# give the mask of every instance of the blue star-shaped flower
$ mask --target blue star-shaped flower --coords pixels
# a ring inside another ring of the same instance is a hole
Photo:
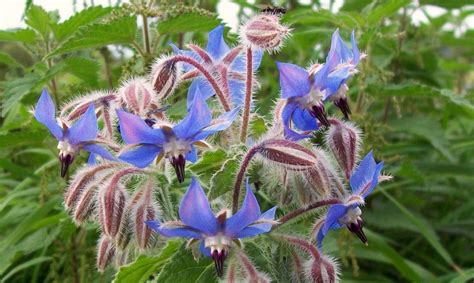
[[[46,89],[43,89],[41,96],[37,103],[34,115],[37,121],[46,126],[54,137],[59,141],[58,145],[59,153],[59,159],[61,163],[61,176],[64,177],[70,165],[81,149],[90,152],[92,156],[99,155],[106,159],[113,160],[114,158],[106,149],[94,142],[97,136],[98,128],[94,105],[90,104],[87,110],[81,118],[71,125],[68,125],[63,121],[60,126],[56,120],[55,106]]]
[[[328,99],[333,101],[342,111],[347,118],[349,118],[350,111],[345,94],[347,87],[345,83],[350,76],[357,71],[355,68],[359,61],[360,55],[355,40],[354,31],[352,34],[352,52],[344,43],[341,38],[337,29],[332,36],[331,48],[327,57],[325,64],[320,65],[310,72],[305,69],[293,64],[276,62],[280,73],[280,83],[282,98],[288,100],[282,112],[282,117],[285,128],[285,137],[296,140],[310,137],[306,132],[318,130],[319,126],[317,121],[326,126],[330,126],[325,114],[324,103]],[[297,132],[292,129],[291,124],[297,129],[303,131],[303,134]]]
[[[120,130],[123,140],[128,144],[132,144],[137,145],[130,150],[123,153],[119,156],[120,159],[141,168],[148,166],[158,156],[159,158],[166,157],[174,167],[179,181],[184,181],[184,170],[186,160],[193,162],[197,161],[197,153],[194,145],[202,140],[215,133],[226,129],[230,126],[238,114],[239,108],[235,108],[228,112],[213,120],[209,109],[205,101],[201,98],[201,94],[198,91],[194,96],[193,106],[189,111],[186,117],[179,123],[173,126],[162,126],[159,128],[151,128],[144,120],[137,116],[126,112],[122,110],[117,110],[119,121]]]
[[[379,178],[383,165],[383,161],[377,164],[374,159],[372,152],[369,152],[360,163],[357,169],[355,170],[350,179],[350,185],[353,193],[347,198],[344,203],[331,205],[329,208],[322,227],[318,230],[317,239],[318,247],[321,248],[323,239],[325,237],[329,230],[334,230],[346,226],[349,230],[357,235],[364,244],[367,244],[367,239],[362,229],[363,227],[363,221],[361,217],[361,211],[360,206],[365,204],[365,199],[374,189],[378,183]]]
[[[246,185],[246,195],[240,210],[229,218],[226,211],[215,216],[206,197],[205,193],[194,177],[190,186],[181,201],[179,211],[180,221],[174,221],[162,223],[155,221],[148,221],[146,222],[149,227],[166,237],[180,237],[196,239],[200,241],[200,249],[203,255],[210,257],[214,260],[218,275],[221,276],[223,271],[223,264],[232,242],[242,238],[252,237],[261,234],[269,232],[273,224],[276,208],[275,206],[262,214],[258,203],[248,183]]]
[[[228,69],[227,73],[229,78],[229,90],[232,101],[235,106],[239,106],[243,104],[243,100],[245,88],[245,79],[246,64],[244,56],[240,55],[234,60],[230,66],[227,66],[221,61],[229,52],[231,50],[224,40],[223,34],[224,32],[224,25],[220,25],[208,33],[208,43],[205,50],[213,61],[212,64],[218,68],[226,68]],[[206,96],[202,97],[206,100],[214,94],[214,90],[206,79],[200,76],[191,83],[187,100],[189,108],[194,98],[195,88],[200,88]],[[181,50],[173,44],[171,45],[175,53],[189,56],[203,63],[203,59],[193,51]],[[263,54],[261,51],[253,51],[253,70],[256,71],[260,65]],[[184,63],[182,68],[186,71],[190,71],[194,69],[191,65]]]

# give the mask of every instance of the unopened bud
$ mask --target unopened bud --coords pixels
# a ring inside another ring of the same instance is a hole
[[[80,197],[77,203],[74,208],[72,215],[73,219],[77,224],[81,224],[89,219],[93,217],[93,213],[95,209],[95,199],[97,191],[97,188],[101,180],[99,180],[88,185],[86,189],[82,192]]]
[[[152,100],[156,98],[157,96],[152,86],[146,79],[142,78],[134,78],[124,83],[118,92],[128,111],[140,116],[145,116],[147,112],[148,112],[152,109],[150,108]]]
[[[306,262],[305,267],[305,275],[307,279],[307,282],[322,283],[333,283],[338,282],[338,266],[336,262],[332,259],[322,254],[319,258],[312,258]]]
[[[164,99],[174,92],[174,90],[178,84],[179,80],[180,68],[178,64],[169,57],[164,57],[159,59],[153,64],[151,73],[150,74],[150,80],[152,84],[154,89],[158,95],[158,99]]]
[[[360,147],[361,140],[360,137],[361,133],[359,129],[349,122],[344,122],[334,119],[330,120],[331,125],[326,136],[326,144],[332,152],[341,168],[343,169],[346,179],[350,179],[351,173],[355,166]]]
[[[312,151],[305,147],[297,143],[288,140],[280,139],[271,139],[263,142],[257,147],[257,151],[265,160],[282,166],[288,169],[295,170],[303,170],[307,169],[316,165],[317,161],[317,157]]]
[[[274,14],[263,13],[256,16],[249,20],[246,24],[241,27],[240,37],[244,45],[253,47],[257,49],[261,49],[269,51],[278,51],[282,47],[284,39],[289,35],[290,29],[280,23],[280,18]]]
[[[315,153],[317,157],[317,162],[315,166],[303,172],[303,176],[305,180],[314,191],[320,196],[326,197],[330,197],[334,188],[342,188],[342,184],[340,179],[335,170],[331,164],[326,154],[323,150],[317,149],[316,148]]]
[[[103,234],[98,243],[97,252],[97,262],[96,260],[97,269],[102,273],[105,269],[110,263],[115,254],[115,246],[114,248],[112,241],[106,236],[104,235]]]
[[[103,233],[108,236],[112,238],[116,236],[119,230],[120,225],[123,219],[125,207],[127,199],[127,193],[125,189],[123,184],[116,182],[118,183],[112,181],[107,183],[103,187],[99,189],[99,194],[98,199],[99,204],[98,209],[99,215],[99,219]]]
[[[133,225],[133,229],[138,247],[142,250],[149,246],[152,239],[152,230],[144,223],[147,221],[156,219],[158,214],[158,210],[154,204],[153,193],[153,183],[149,182],[141,189],[140,198],[136,203],[132,204],[131,215]]]

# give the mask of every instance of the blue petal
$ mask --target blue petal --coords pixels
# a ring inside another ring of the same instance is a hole
[[[222,131],[226,129],[231,126],[231,125],[237,116],[240,110],[240,107],[236,107],[230,111],[223,114],[216,119],[212,120],[209,126],[208,126],[204,128],[195,135],[192,139],[192,141],[196,141],[204,139],[210,135],[211,135],[219,131]]]
[[[168,237],[177,237],[190,238],[201,239],[202,237],[201,233],[200,232],[195,230],[195,229],[183,227],[184,228],[176,228],[170,229],[162,228],[160,224],[162,223],[152,220],[150,221],[145,221],[146,225],[151,229],[159,233],[163,236]]]
[[[350,77],[350,71],[353,67],[348,65],[331,72],[327,77],[324,83],[324,88],[327,89],[324,99],[327,99],[336,93],[344,82]]]
[[[183,139],[189,139],[193,137],[202,129],[207,126],[208,126],[211,121],[212,117],[211,112],[206,103],[200,95],[195,95],[190,111],[188,113],[180,123],[173,127],[173,131],[178,138]]]
[[[296,132],[292,130],[290,126],[293,113],[299,106],[297,103],[293,102],[288,102],[284,107],[282,113],[282,117],[284,129],[285,138],[296,141],[309,137],[309,135],[304,135]]]
[[[359,164],[358,166],[352,175],[350,179],[350,183],[353,194],[358,194],[367,186],[369,186],[373,179],[374,175],[376,171],[376,163],[373,157],[372,151],[370,151]]]
[[[92,152],[89,156],[87,163],[89,165],[96,165],[97,163],[96,159],[96,155],[93,153]]]
[[[345,63],[352,59],[352,53],[340,36],[338,30],[335,33],[337,32],[337,39],[339,42],[338,46],[339,48],[338,52],[339,52],[340,57],[341,61],[340,63]]]
[[[185,159],[191,162],[194,163],[197,161],[198,155],[197,157],[197,152],[195,147],[191,145],[191,151],[189,151],[186,155]]]
[[[82,142],[94,140],[96,138],[98,130],[97,118],[96,117],[94,105],[91,103],[86,111],[81,118],[74,123],[68,130],[68,138],[70,143],[74,145]]]
[[[140,168],[144,168],[148,166],[157,156],[160,152],[161,148],[155,145],[149,144],[142,144],[133,149],[121,154],[119,157],[119,159],[134,165]]]
[[[342,204],[333,204],[335,205],[331,205],[326,216],[326,218],[323,226],[321,229],[324,236],[326,235],[329,230],[337,229],[343,226],[339,223],[339,219],[345,215],[346,214],[349,207],[346,206]]]
[[[220,25],[217,27],[209,32],[208,41],[207,47],[206,50],[212,56],[214,60],[218,60],[219,59],[227,53],[230,49],[226,43],[225,42],[223,37],[224,29],[224,25]]]
[[[245,92],[245,83],[239,80],[229,80],[229,88],[232,104],[236,106],[241,106],[244,104]]]
[[[200,95],[202,99],[206,101],[206,100],[214,94],[214,92],[208,81],[202,78],[203,77],[199,77],[195,79],[194,79],[190,86],[189,87],[187,95],[187,111],[191,111],[193,103],[196,95]]]
[[[287,99],[291,97],[299,97],[304,96],[309,94],[310,90],[310,85],[309,76],[308,72],[304,69],[298,66],[293,64],[277,62],[277,64],[280,74],[280,83],[282,98]]]
[[[203,255],[207,257],[211,257],[210,249],[205,247],[205,243],[204,241],[200,241],[200,250]]]
[[[237,238],[241,238],[252,237],[260,234],[269,232],[271,229],[273,225],[269,223],[258,223],[260,224],[256,224],[248,226],[238,233],[236,235]],[[278,207],[273,207],[261,215],[260,219],[266,219],[273,220],[275,216],[276,208]]]
[[[325,236],[325,234],[323,234],[322,229],[319,229],[318,233],[316,237],[317,245],[319,250],[320,249],[321,251],[322,247],[322,243]]]
[[[215,235],[217,232],[217,220],[212,211],[210,205],[204,192],[202,188],[194,176],[192,182],[190,186],[181,201],[179,209],[179,214],[182,222],[186,225],[204,232],[208,235]]]
[[[36,105],[35,112],[34,117],[35,115],[36,120],[46,126],[54,137],[58,140],[62,140],[63,136],[63,129],[56,123],[55,114],[55,107],[53,102],[46,89],[43,89],[42,93]]]
[[[360,52],[357,46],[357,43],[355,37],[355,31],[353,30],[351,34],[351,40],[353,56],[353,64],[356,65],[359,63],[360,57]]]
[[[162,144],[167,140],[161,130],[157,129],[153,129],[148,126],[141,118],[135,115],[126,112],[122,110],[116,110],[119,121],[121,135],[124,141],[128,144],[148,143],[149,144]]]
[[[91,153],[91,155],[95,154],[100,156],[108,160],[115,160],[115,157],[110,154],[105,148],[97,144],[87,144],[83,146],[83,149]]]
[[[249,185],[247,179],[246,186],[246,195],[244,201],[240,210],[233,216],[226,220],[225,225],[225,235],[232,238],[235,238],[237,234],[245,228],[259,219],[261,215],[260,208],[255,196],[252,191],[251,187]]]
[[[365,187],[361,193],[364,198],[371,193],[378,183],[378,179],[380,175],[382,169],[385,163],[381,162],[378,164],[377,163],[375,170],[371,183]]]
[[[297,107],[293,113],[292,117],[292,121],[294,122],[295,127],[301,130],[306,131],[311,131],[316,130],[319,128],[315,118],[311,116],[311,115],[307,109],[303,109],[299,107]]]
[[[242,54],[244,55],[239,55],[234,61],[231,66],[231,70],[233,71],[240,72],[246,72],[246,54]],[[252,57],[252,63],[253,71],[259,70],[258,69],[261,63],[263,56],[263,51],[261,50],[253,50]]]

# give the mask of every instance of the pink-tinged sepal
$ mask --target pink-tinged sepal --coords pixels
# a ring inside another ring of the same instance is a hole
[[[111,262],[116,253],[116,249],[113,243],[107,236],[103,235],[102,236],[99,241],[97,247],[97,256],[96,265],[99,272],[104,272],[106,268]]]
[[[257,152],[262,156],[265,161],[268,161],[274,164],[280,165],[287,169],[296,170],[303,170],[307,169],[316,165],[317,161],[317,157],[312,151],[305,147],[297,143],[288,140],[278,139],[271,139],[262,142],[257,148]]]
[[[99,219],[103,233],[108,236],[112,238],[116,236],[119,231],[120,225],[122,222],[124,214],[125,206],[128,198],[128,194],[123,184],[116,182],[107,182],[99,191],[98,199],[99,205],[98,204]]]
[[[163,57],[156,60],[152,67],[150,75],[150,81],[154,88],[160,99],[164,99],[173,93],[175,89],[179,83],[179,78],[181,71],[180,63],[179,65],[175,60],[170,60],[170,57]]]

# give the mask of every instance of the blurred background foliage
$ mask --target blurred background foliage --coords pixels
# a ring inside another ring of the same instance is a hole
[[[256,95],[258,112],[268,121],[273,102],[279,95],[278,72],[274,61],[290,62],[305,66],[324,59],[329,48],[331,34],[337,27],[346,39],[355,29],[360,48],[369,55],[360,65],[360,74],[351,80],[349,93],[355,121],[365,132],[364,149],[374,148],[378,160],[384,160],[395,181],[379,187],[368,201],[364,214],[370,246],[362,246],[347,231],[333,232],[325,251],[341,259],[342,282],[465,282],[474,278],[474,187],[474,105],[473,84],[474,30],[467,28],[466,22],[474,16],[474,7],[467,4],[472,1],[406,0],[346,0],[338,11],[322,8],[320,1],[275,3],[257,0],[254,4],[236,0],[240,22],[268,4],[285,6],[288,10],[282,20],[293,28],[293,34],[280,53],[265,57],[259,71],[261,88]],[[96,226],[77,228],[62,208],[62,197],[66,182],[59,177],[55,143],[44,128],[37,123],[29,112],[45,85],[49,88],[57,101],[64,102],[78,94],[98,89],[119,87],[121,79],[144,73],[152,60],[163,52],[171,52],[167,42],[173,41],[181,46],[191,40],[202,44],[206,42],[206,33],[221,22],[216,11],[217,1],[156,1],[147,16],[153,49],[144,49],[142,13],[147,9],[139,5],[118,3],[110,7],[100,7],[84,1],[89,6],[69,19],[61,19],[56,11],[47,11],[27,0],[24,18],[27,28],[0,31],[0,270],[0,278],[6,282],[108,282],[115,277],[114,269],[99,275],[95,268]],[[118,282],[145,281],[165,264],[171,265],[167,272],[181,273],[192,282],[201,282],[201,277],[182,268],[197,263],[189,262],[172,263],[177,244],[170,241],[166,251],[155,257],[141,257],[137,263],[119,272]],[[187,87],[181,87],[179,93],[172,98],[171,116],[182,116]],[[430,5],[441,7],[446,11],[437,17],[429,14]],[[427,21],[415,24],[412,19],[415,12],[425,14]],[[163,282],[180,282],[173,274],[162,274]],[[227,33],[227,41],[236,42],[236,33]],[[201,261],[196,266],[205,268],[210,262]]]

